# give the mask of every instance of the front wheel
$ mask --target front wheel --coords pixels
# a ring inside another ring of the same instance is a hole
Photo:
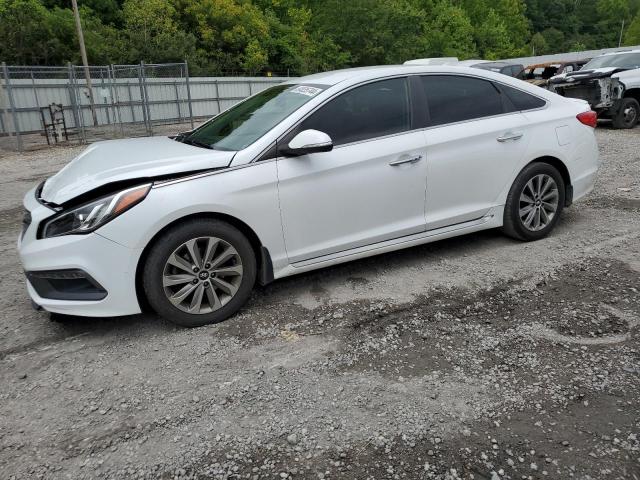
[[[150,305],[159,315],[181,326],[194,327],[223,321],[240,309],[248,300],[256,278],[256,259],[251,245],[245,236],[232,225],[214,219],[195,219],[176,225],[163,234],[151,249],[143,270],[143,285]]]
[[[619,129],[629,129],[634,128],[640,118],[640,105],[638,101],[633,98],[626,97],[621,100],[620,108],[613,118],[613,127]]]
[[[542,238],[549,234],[555,226],[563,209],[565,201],[565,186],[562,177],[556,168],[549,164],[540,162],[528,165],[517,177],[509,192],[505,206],[503,224],[503,231],[508,235],[519,240],[530,241]]]

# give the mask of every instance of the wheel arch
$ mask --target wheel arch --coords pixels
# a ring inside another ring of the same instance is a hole
[[[623,98],[628,97],[633,98],[640,103],[640,87],[634,87],[624,91]]]
[[[273,281],[274,277],[271,257],[269,252],[253,229],[247,224],[241,220],[231,215],[214,212],[202,212],[198,213],[193,213],[179,218],[172,221],[156,232],[144,248],[139,258],[136,266],[135,279],[136,295],[140,306],[143,311],[150,309],[143,286],[142,277],[144,266],[149,254],[150,250],[166,231],[181,223],[194,219],[211,219],[223,221],[233,226],[246,236],[250,243],[256,257],[258,268],[257,280],[261,285],[265,285]]]
[[[516,176],[520,174],[525,168],[534,163],[546,163],[556,168],[562,177],[565,188],[565,206],[567,207],[572,204],[573,196],[573,190],[570,173],[565,163],[557,157],[546,155],[534,159],[522,167]]]

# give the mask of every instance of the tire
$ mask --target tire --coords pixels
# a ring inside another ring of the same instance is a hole
[[[196,327],[223,321],[238,311],[247,301],[255,284],[257,269],[256,258],[250,242],[238,229],[225,222],[212,219],[194,219],[179,224],[164,232],[151,248],[143,269],[143,285],[149,304],[159,315],[176,324],[187,327]]]
[[[613,127],[617,129],[633,129],[640,119],[640,104],[635,98],[626,97],[621,100],[619,109],[613,118]]]
[[[508,194],[505,206],[502,231],[507,235],[522,241],[532,241],[540,239],[548,235],[554,228],[562,212],[565,201],[565,186],[562,176],[556,168],[549,164],[541,162],[536,162],[525,167],[516,178]],[[533,218],[530,217],[532,211],[526,207],[532,207],[533,213]],[[554,182],[548,184],[548,178]],[[551,211],[553,206],[556,211]],[[538,192],[544,192],[540,196]]]

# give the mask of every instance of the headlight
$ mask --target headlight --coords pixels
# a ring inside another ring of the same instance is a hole
[[[42,232],[42,237],[47,238],[70,234],[85,234],[93,231],[105,224],[143,200],[151,189],[151,183],[125,190],[74,208],[68,211],[60,213],[45,223]]]

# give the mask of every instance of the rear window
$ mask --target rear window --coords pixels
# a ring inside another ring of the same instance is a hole
[[[517,111],[529,110],[543,107],[547,104],[543,99],[506,85],[500,83],[499,87],[511,102]]]

